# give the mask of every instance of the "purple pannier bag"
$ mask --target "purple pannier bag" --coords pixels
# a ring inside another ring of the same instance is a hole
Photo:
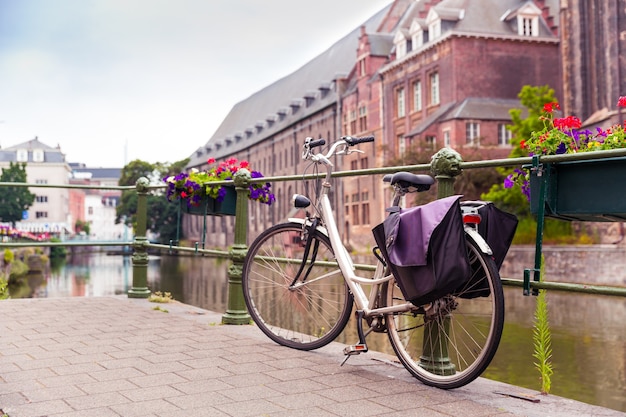
[[[416,305],[423,305],[452,292],[467,281],[470,275],[470,269],[459,202],[460,196],[451,196],[421,206],[402,210],[392,214],[382,223],[373,229],[375,239],[406,300]]]

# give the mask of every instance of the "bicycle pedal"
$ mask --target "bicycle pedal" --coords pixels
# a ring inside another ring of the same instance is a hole
[[[344,355],[350,356],[351,355],[357,355],[361,353],[364,353],[368,351],[368,348],[366,344],[362,344],[358,343],[360,344],[351,345],[344,348]]]

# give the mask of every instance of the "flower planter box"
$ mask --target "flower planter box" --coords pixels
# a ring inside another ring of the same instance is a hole
[[[224,187],[226,191],[226,194],[224,198],[221,202],[213,198],[206,196],[202,198],[198,206],[189,206],[186,200],[181,200],[181,207],[183,212],[192,215],[215,215],[219,216],[223,215],[232,216],[236,215],[236,207],[237,193],[234,187]]]
[[[531,171],[530,183],[531,191],[531,213],[537,214],[540,202],[540,191],[541,181],[545,181],[545,216],[566,220],[591,221],[597,222],[616,221],[626,221],[626,157],[618,157],[592,160],[551,163],[544,164],[543,176],[537,176],[537,172]]]

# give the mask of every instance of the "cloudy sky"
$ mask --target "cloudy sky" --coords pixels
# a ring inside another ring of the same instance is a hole
[[[210,138],[233,105],[269,84],[299,68],[389,4],[390,0],[0,0],[0,147],[6,148],[38,137],[41,142],[51,146],[60,146],[68,162],[82,162],[92,167],[119,167],[134,159],[156,162],[173,162],[187,157]]]

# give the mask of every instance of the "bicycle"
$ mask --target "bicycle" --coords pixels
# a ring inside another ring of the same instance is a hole
[[[325,145],[325,140],[307,138],[301,158],[326,169],[326,175],[317,177],[321,182],[315,204],[305,195],[294,195],[294,207],[305,210],[313,208],[313,215],[307,210],[305,218],[291,218],[264,231],[252,242],[244,261],[242,281],[245,302],[252,319],[263,333],[278,344],[301,350],[317,349],[333,341],[345,328],[356,303],[358,343],[345,348],[346,361],[351,355],[367,352],[366,336],[372,332],[386,332],[393,349],[400,361],[411,374],[425,384],[445,389],[458,388],[474,380],[486,369],[497,350],[504,322],[504,297],[499,275],[490,248],[477,231],[478,217],[474,209],[465,210],[463,227],[472,283],[426,305],[416,305],[405,300],[394,276],[376,247],[374,253],[378,259],[373,278],[358,277],[350,255],[342,243],[328,194],[331,189],[332,156],[362,151],[352,148],[360,143],[373,141],[373,137],[358,138],[347,136],[333,143],[325,154],[312,152],[315,148]],[[434,183],[433,177],[404,172],[385,176],[394,190],[392,207],[398,207],[402,196],[410,192],[424,191]],[[477,283],[483,289],[480,296],[467,296]],[[368,294],[363,286],[371,287]]]

